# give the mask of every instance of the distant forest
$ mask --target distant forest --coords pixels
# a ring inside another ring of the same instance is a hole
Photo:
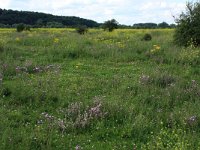
[[[16,24],[20,24],[21,23],[32,26],[33,27],[73,27],[79,25],[85,25],[88,27],[98,27],[99,25],[98,23],[94,21],[81,18],[72,16],[72,17],[61,16],[57,16],[49,14],[35,12],[23,11],[16,11],[10,10],[0,9],[0,25],[9,27],[12,26],[16,26]]]
[[[97,28],[102,26],[102,23],[98,23],[92,20],[84,19],[79,17],[71,16],[57,16],[50,14],[36,12],[24,11],[8,10],[4,9],[0,9],[0,28],[7,28],[16,27],[18,24],[22,23],[28,25],[33,28],[39,28],[43,27],[54,28],[73,27],[82,26],[82,25],[86,26],[90,28]],[[177,25],[173,24],[169,25],[168,23],[164,22],[163,22],[159,24],[153,23],[140,23],[134,24],[131,26],[123,25],[119,25],[119,28],[135,28],[139,29],[152,28],[150,29],[157,28],[173,28]]]

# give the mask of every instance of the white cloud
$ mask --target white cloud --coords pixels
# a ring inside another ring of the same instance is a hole
[[[0,8],[8,8],[11,2],[11,0],[5,0],[7,1],[3,0],[0,0]]]

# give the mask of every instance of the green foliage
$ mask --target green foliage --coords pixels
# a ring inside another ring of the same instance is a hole
[[[99,25],[98,23],[92,20],[89,20],[77,17],[58,16],[56,16],[49,14],[35,12],[23,11],[18,11],[10,10],[0,9],[2,13],[0,15],[0,22],[5,25],[9,25],[12,26],[12,25],[21,23],[33,26],[34,27],[45,27],[47,24],[47,26],[60,27],[62,26],[75,27],[78,25],[85,25],[89,27],[98,27]]]
[[[177,26],[175,31],[174,40],[178,45],[185,46],[190,46],[192,42],[195,46],[196,46],[200,45],[200,27],[199,29],[200,23],[200,3],[198,2],[194,2],[196,3],[187,3],[186,7],[186,11],[185,13],[183,12],[176,20]]]
[[[171,25],[167,24],[169,23],[163,22],[158,24],[154,23],[141,23],[133,24],[132,28],[141,29],[155,29],[159,28],[163,29],[168,28],[174,28],[177,26],[174,24],[169,24]]]
[[[17,32],[21,32],[25,30],[25,25],[21,23],[22,24],[18,24],[16,28],[17,28]]]
[[[170,28],[176,28],[176,24],[170,24]]]
[[[87,26],[78,26],[76,29],[77,33],[81,34],[82,35],[88,32],[88,30]]]
[[[51,28],[63,28],[65,26],[61,23],[57,22],[47,22],[46,27]],[[42,23],[40,21],[38,25],[41,25]]]
[[[158,28],[169,28],[170,27],[168,23],[164,22],[158,24]]]
[[[110,32],[114,31],[113,30],[118,28],[118,24],[120,24],[114,19],[106,21],[105,21],[102,27],[103,27],[104,30],[108,30]]]
[[[44,25],[44,21],[42,19],[38,19],[36,22],[36,26],[39,27],[43,27]]]
[[[139,29],[151,29],[156,28],[159,26],[155,23],[136,23],[138,24],[134,24],[133,27]]]
[[[31,31],[30,26],[26,25],[22,23],[20,24],[19,24],[16,26],[17,32],[28,31],[30,31],[30,29]]]
[[[151,34],[147,33],[146,33],[141,40],[147,41],[151,41],[152,39],[152,38]]]
[[[0,23],[0,28],[10,28],[10,25]]]

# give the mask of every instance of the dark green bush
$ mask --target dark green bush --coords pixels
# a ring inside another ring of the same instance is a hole
[[[181,46],[188,46],[192,45],[195,46],[199,46],[200,44],[200,2],[195,2],[197,3],[187,3],[186,8],[186,12],[184,13],[183,11],[182,14],[176,20],[177,26],[175,32],[174,39],[175,43]]]
[[[148,34],[145,34],[141,40],[144,41],[148,41],[152,40],[152,38],[151,34],[147,33]]]
[[[114,19],[110,20],[109,20],[105,22],[104,22],[103,26],[102,26],[104,30],[108,30],[110,32],[114,31],[113,30],[118,28],[119,23]]]
[[[87,30],[87,26],[78,26],[76,29],[77,33],[81,34],[82,35],[86,33],[87,33],[88,29]]]
[[[24,31],[25,27],[25,25],[23,24],[18,24],[16,28],[17,28],[17,32],[21,32]]]
[[[16,28],[17,28],[17,32],[21,32],[25,30],[26,31],[30,31],[30,26],[28,25],[26,25],[22,23],[20,24],[18,24]]]
[[[70,52],[68,53],[68,57],[74,59],[78,58],[79,56],[78,52],[73,51],[75,52]]]

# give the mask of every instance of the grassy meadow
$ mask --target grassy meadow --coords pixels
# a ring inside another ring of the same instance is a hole
[[[174,30],[170,29],[139,30],[129,29],[119,29],[110,33],[102,30],[92,29],[85,35],[78,35],[74,29],[34,29],[30,32],[17,33],[15,29],[0,29],[0,140],[0,150],[27,150],[31,149],[44,150],[52,150],[56,149],[61,150],[94,150],[155,150],[196,150],[200,149],[200,48],[196,48],[192,45],[187,48],[176,46],[173,42],[173,36]],[[153,36],[151,41],[145,41],[141,40],[145,33],[149,33]]]

